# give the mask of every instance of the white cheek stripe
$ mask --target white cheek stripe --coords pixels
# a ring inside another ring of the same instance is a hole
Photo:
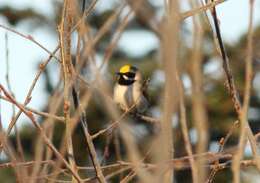
[[[128,77],[124,75],[123,74],[123,78],[126,80],[128,80]]]
[[[125,75],[123,75],[123,78],[126,80],[130,81],[134,80],[134,78],[130,78]]]

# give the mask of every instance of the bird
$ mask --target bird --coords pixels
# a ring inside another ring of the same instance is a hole
[[[147,110],[148,106],[148,102],[147,97],[145,93],[144,86],[145,82],[143,81],[141,72],[138,68],[129,64],[127,64],[120,67],[119,72],[116,72],[116,83],[114,87],[114,91],[113,98],[114,102],[119,105],[120,108],[124,111],[143,113]]]

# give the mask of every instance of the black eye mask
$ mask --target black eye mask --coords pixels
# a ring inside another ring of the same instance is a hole
[[[129,72],[126,73],[122,75],[124,75],[131,79],[134,79],[135,77],[135,73]]]
[[[135,82],[134,77],[135,79],[135,73],[129,72],[123,74],[119,74],[118,83],[121,85],[130,85],[134,83]],[[126,76],[130,79],[125,79],[124,75],[125,76]]]

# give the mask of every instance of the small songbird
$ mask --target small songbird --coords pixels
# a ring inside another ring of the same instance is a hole
[[[148,103],[147,99],[144,94],[144,87],[141,73],[137,68],[137,67],[129,65],[125,65],[120,68],[119,72],[116,73],[117,77],[117,82],[114,87],[114,101],[119,105],[122,110],[127,111],[131,109],[131,111],[136,111],[139,113],[144,113],[145,111],[148,107]]]

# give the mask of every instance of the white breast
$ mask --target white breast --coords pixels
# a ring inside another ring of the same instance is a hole
[[[123,110],[127,110],[133,106],[133,105],[137,106],[134,108],[137,108],[138,112],[144,112],[147,107],[147,101],[140,91],[141,91],[141,85],[137,82],[132,85],[128,86],[118,85],[117,83],[114,89],[114,100],[117,104],[121,105],[120,106]]]

